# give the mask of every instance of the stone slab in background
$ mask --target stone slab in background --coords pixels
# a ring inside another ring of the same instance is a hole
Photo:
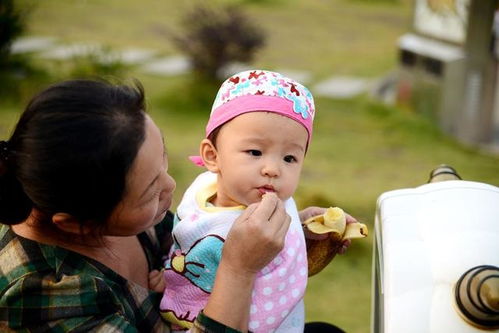
[[[141,67],[141,70],[148,74],[164,76],[172,76],[184,74],[191,70],[191,66],[187,58],[182,56],[169,56],[152,61],[145,64]]]
[[[315,85],[311,88],[313,94],[318,96],[343,99],[350,98],[360,95],[366,92],[370,89],[371,85],[371,81],[368,79],[355,77],[351,77],[337,76],[326,80],[319,83]]]
[[[11,48],[11,54],[18,54],[40,52],[45,51],[49,49],[54,47],[56,39],[51,37],[43,37],[32,36],[28,37],[22,37],[17,39],[12,43]]]
[[[100,54],[101,50],[101,45],[94,43],[72,43],[74,44],[61,45],[54,48],[48,49],[47,51],[40,53],[40,57],[45,59],[56,60],[66,60],[81,56],[87,56],[93,54]]]

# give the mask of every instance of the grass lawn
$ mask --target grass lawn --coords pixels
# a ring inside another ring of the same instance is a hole
[[[266,45],[256,57],[254,65],[269,68],[287,68],[310,71],[318,78],[332,74],[376,76],[392,69],[396,56],[394,44],[399,36],[409,29],[411,0],[224,0],[215,0],[208,3],[238,3],[244,6],[253,21],[266,32],[268,37]],[[52,36],[67,42],[97,42],[116,48],[138,47],[151,48],[165,54],[179,53],[164,35],[162,31],[170,29],[177,31],[183,13],[202,1],[147,0],[140,1],[124,0],[46,0],[42,2],[33,0],[18,0],[27,8],[31,8],[29,27],[29,33],[33,35]]]
[[[461,145],[439,132],[435,125],[416,114],[379,104],[365,96],[349,100],[316,99],[317,111],[313,138],[303,171],[301,183],[296,195],[298,205],[338,205],[369,226],[372,231],[377,196],[388,190],[417,186],[426,182],[430,170],[443,162],[454,166],[464,179],[499,185],[499,157],[491,156]],[[407,0],[400,1],[348,0],[272,0],[248,1],[238,0],[268,33],[267,46],[256,56],[255,65],[267,68],[285,68],[311,71],[314,82],[331,75],[357,75],[377,78],[396,67],[396,39],[409,29],[411,2]],[[156,49],[165,54],[178,53],[158,31],[165,27],[175,28],[181,13],[194,3],[169,0],[68,0],[18,1],[25,6],[32,5],[28,35],[53,36],[68,42],[96,41],[115,48],[140,47]],[[215,91],[198,95],[188,87],[188,77],[163,78],[145,75],[132,70],[128,75],[139,78],[147,90],[150,112],[165,134],[170,163],[170,171],[177,181],[176,203],[189,183],[200,170],[187,160],[187,155],[196,154]],[[368,239],[355,241],[346,255],[337,257],[327,269],[310,279],[306,297],[307,321],[320,320],[334,323],[350,333],[369,332],[370,312],[372,234]],[[0,137],[6,137],[23,103],[0,101]]]

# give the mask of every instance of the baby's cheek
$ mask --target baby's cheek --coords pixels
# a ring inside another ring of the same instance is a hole
[[[279,192],[279,195],[278,195],[281,200],[286,200],[293,196],[297,187],[297,185],[295,184],[288,184],[290,183],[283,185],[282,191]]]

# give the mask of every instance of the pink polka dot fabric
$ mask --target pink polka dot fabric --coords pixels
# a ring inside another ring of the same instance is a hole
[[[308,273],[306,255],[306,250],[303,237],[297,229],[293,228],[288,233],[283,251],[268,265],[258,274],[253,293],[250,315],[249,330],[256,332],[269,332],[276,329],[290,313],[294,306],[303,299],[306,286]]]

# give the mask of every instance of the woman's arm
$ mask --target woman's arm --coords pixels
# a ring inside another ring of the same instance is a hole
[[[285,237],[291,220],[285,211],[283,203],[275,194],[265,195],[260,203],[250,205],[245,211],[235,222],[228,235],[223,248],[222,257],[216,276],[213,291],[203,312],[207,316],[214,320],[241,331],[247,331],[252,292],[256,274],[268,264],[283,248]]]

